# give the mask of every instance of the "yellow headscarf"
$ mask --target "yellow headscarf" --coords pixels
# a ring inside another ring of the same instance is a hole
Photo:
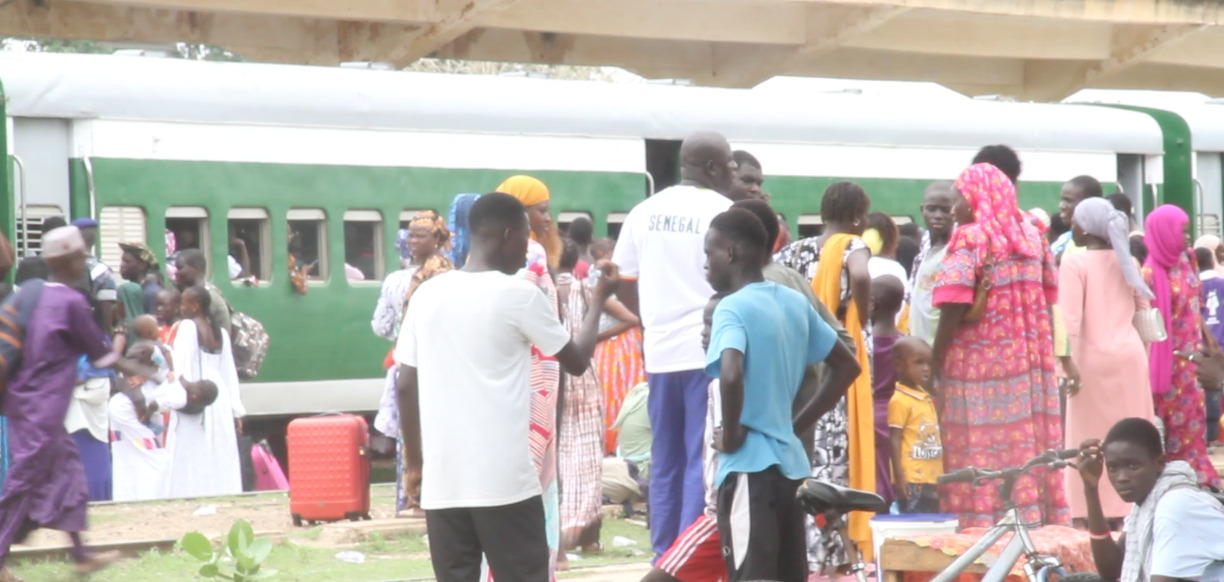
[[[527,208],[550,200],[550,193],[548,188],[543,182],[536,178],[524,175],[517,175],[506,179],[495,191],[515,196]],[[544,247],[549,267],[554,270],[558,268],[563,246],[558,229],[553,225],[545,235],[543,241],[534,230],[531,234],[532,239],[536,240]]]
[[[543,182],[536,178],[524,175],[516,175],[507,179],[498,187],[496,191],[512,195],[526,206],[531,206],[550,200],[550,191]]]

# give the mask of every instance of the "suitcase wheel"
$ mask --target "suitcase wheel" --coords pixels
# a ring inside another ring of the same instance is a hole
[[[303,524],[301,516],[298,514],[292,514],[292,520],[294,527],[302,527]]]

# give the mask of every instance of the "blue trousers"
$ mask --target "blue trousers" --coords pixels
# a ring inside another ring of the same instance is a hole
[[[651,422],[652,446],[649,494],[650,530],[652,547],[656,553],[655,560],[669,549],[677,537],[703,513],[705,502],[703,467],[704,434],[708,403],[708,387],[711,380],[702,369],[648,375],[649,388],[648,413]]]

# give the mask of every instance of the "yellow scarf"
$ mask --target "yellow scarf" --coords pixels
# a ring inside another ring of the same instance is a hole
[[[872,492],[876,491],[875,474],[874,416],[870,361],[856,302],[852,298],[848,304],[843,324],[855,344],[856,352],[862,371],[846,393],[849,441],[849,485],[853,488]],[[833,312],[837,312],[841,296],[841,278],[845,250],[856,237],[848,234],[834,234],[824,243],[816,274],[812,281],[812,288],[817,298]],[[849,535],[863,553],[865,561],[872,561],[872,538],[869,523],[872,513],[854,512],[850,515]]]

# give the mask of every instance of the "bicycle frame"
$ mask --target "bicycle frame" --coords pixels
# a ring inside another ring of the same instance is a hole
[[[931,582],[950,582],[966,570],[997,542],[1010,532],[1014,534],[1008,543],[983,577],[982,582],[1003,582],[1010,573],[1012,568],[1022,555],[1029,557],[1024,567],[1025,576],[1031,581],[1037,581],[1041,570],[1048,567],[1061,567],[1060,560],[1051,556],[1043,556],[1039,554],[1016,507],[1010,507],[1002,520],[995,524],[971,547],[931,580]]]

